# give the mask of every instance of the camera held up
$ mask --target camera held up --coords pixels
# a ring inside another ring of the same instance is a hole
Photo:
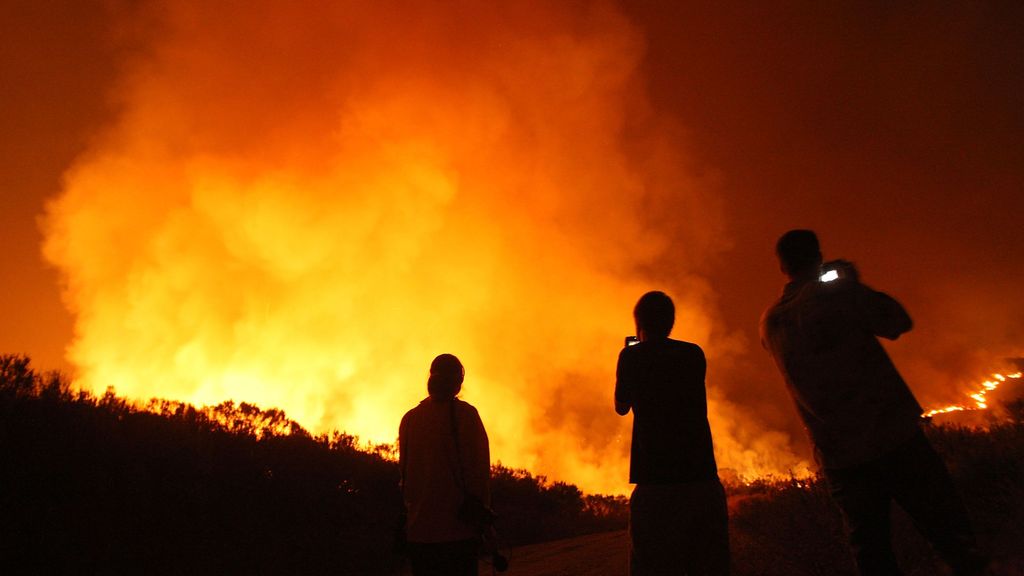
[[[850,261],[842,259],[827,261],[820,266],[819,277],[820,282],[825,283],[840,281],[848,281],[859,282],[859,273],[854,264]]]

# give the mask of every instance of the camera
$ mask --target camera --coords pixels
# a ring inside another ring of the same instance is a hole
[[[818,278],[820,282],[826,283],[849,279],[858,281],[859,275],[853,263],[846,260],[839,259],[827,262],[821,265]]]
[[[832,282],[841,278],[840,273],[838,269],[834,268],[827,269],[823,267],[820,273],[819,278],[820,282]]]
[[[627,347],[635,345],[639,343],[640,341],[638,337],[636,336],[628,336],[626,337],[625,338],[625,346]]]

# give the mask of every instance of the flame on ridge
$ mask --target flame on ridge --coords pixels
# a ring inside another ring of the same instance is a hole
[[[992,378],[983,382],[978,390],[968,395],[974,401],[974,405],[951,405],[941,408],[933,409],[922,414],[922,418],[928,418],[936,415],[954,412],[967,411],[983,410],[988,408],[987,393],[995,390],[1004,382],[1009,379],[1020,379],[1023,373],[1019,371],[1018,372],[1006,375],[998,373],[992,374]]]

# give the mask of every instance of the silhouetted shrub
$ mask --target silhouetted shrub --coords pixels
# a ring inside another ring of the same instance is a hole
[[[826,483],[821,479],[791,479],[762,479],[749,484],[731,484],[726,487],[730,497],[730,525],[734,567],[733,573],[738,575],[783,576],[854,575],[856,571],[847,545],[841,514],[829,496]],[[945,426],[928,426],[925,431],[946,462],[967,506],[982,549],[1003,562],[1009,573],[1022,573],[1020,550],[1024,550],[1024,425],[1011,421],[995,425],[988,430]],[[927,575],[944,573],[941,562],[904,513],[895,506],[893,512],[893,541],[900,565],[908,575]]]
[[[584,496],[576,486],[560,482],[549,482],[545,476],[533,476],[528,471],[508,468],[499,464],[492,468],[492,498],[498,518],[495,526],[504,540],[513,545],[547,541],[566,537],[625,528],[628,521],[628,503],[624,497],[596,495]]]
[[[100,398],[75,390],[58,374],[36,374],[25,356],[0,355],[0,571],[28,573],[332,574],[389,574],[401,563],[392,547],[402,505],[394,446],[383,444],[364,450],[356,437],[338,432],[313,437],[281,411],[228,401],[203,410],[181,402],[155,399],[141,407],[107,390]],[[584,496],[574,487],[500,467],[495,468],[494,499],[503,539],[513,544],[625,526],[620,499]]]
[[[36,374],[24,356],[0,355],[0,570],[4,573],[393,574],[401,562],[391,549],[401,507],[395,446],[384,444],[364,449],[356,437],[340,432],[313,436],[279,410],[226,402],[203,410],[181,402],[156,399],[141,407],[108,391],[99,397],[76,391],[58,373]],[[728,485],[734,575],[852,575],[854,566],[846,547],[841,518],[822,481],[787,478]],[[984,549],[1000,557],[1018,558],[1024,546],[1024,422],[1010,406],[1011,419],[986,431],[946,426],[928,427],[929,437],[946,460],[968,506]],[[582,494],[577,487],[499,465],[492,469],[492,492],[499,533],[508,546],[625,528],[629,516],[625,497]],[[936,557],[902,514],[896,512],[894,526],[897,554],[908,575],[941,573]]]

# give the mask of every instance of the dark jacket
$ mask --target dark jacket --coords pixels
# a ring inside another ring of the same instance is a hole
[[[707,412],[705,383],[706,359],[702,349],[695,344],[663,338],[650,340],[624,348],[619,355],[615,393],[616,403],[629,406],[634,413],[630,465],[630,482],[638,484],[666,484],[718,479]]]
[[[486,504],[490,503],[489,482],[490,467],[488,438],[482,422],[474,406],[457,399],[443,401],[427,398],[403,416],[399,431],[399,448],[404,498],[407,510],[407,537],[410,542],[449,542],[469,539],[479,535],[475,529],[458,518],[458,509],[463,500],[463,488]],[[459,449],[456,453],[452,419],[453,402],[458,435]],[[457,467],[461,460],[461,475]]]
[[[787,284],[781,298],[763,314],[761,321],[761,343],[771,354],[782,374],[815,447],[819,461],[826,468],[844,468],[871,460],[912,437],[919,429],[920,406],[876,337],[894,339],[912,328],[911,320],[901,305],[889,296],[850,279],[826,283],[812,280]]]

